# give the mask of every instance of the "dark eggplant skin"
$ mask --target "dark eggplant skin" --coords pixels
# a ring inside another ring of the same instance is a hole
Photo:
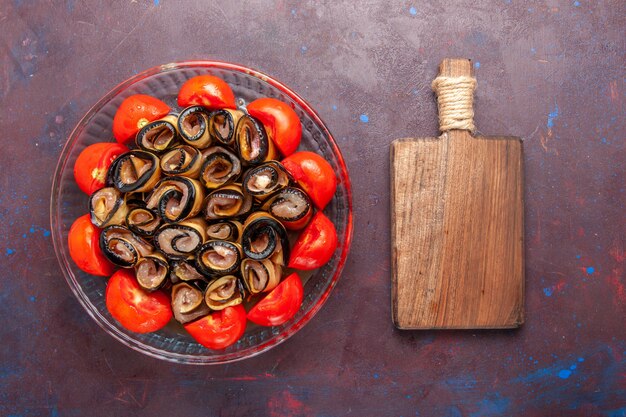
[[[253,196],[258,200],[262,201],[274,193],[288,186],[291,181],[291,176],[282,165],[279,161],[270,161],[251,168],[244,174],[242,182],[242,188],[249,194]],[[260,191],[251,189],[250,184],[253,177],[264,173],[270,173],[271,179],[271,188]]]
[[[196,254],[196,264],[198,271],[207,276],[227,275],[238,271],[243,257],[241,247],[237,244],[229,241],[221,240],[209,240],[199,248]],[[205,252],[212,250],[216,246],[221,246],[230,249],[236,253],[236,260],[231,267],[224,269],[216,269],[204,264],[202,258]]]
[[[283,252],[283,260],[284,264],[288,264],[289,258],[289,242],[286,230],[280,222],[267,213],[258,211],[251,215],[245,223],[243,232],[241,245],[245,256],[255,260],[263,260],[272,256],[277,246],[277,242],[280,241],[281,248]],[[269,239],[268,247],[261,252],[252,251],[252,242],[259,238],[262,234],[267,234]]]
[[[136,207],[129,210],[126,216],[126,224],[129,229],[134,233],[138,235],[143,237],[150,238],[154,235],[160,226],[162,222],[160,217],[156,211],[145,208],[145,202],[143,207]],[[147,230],[139,227],[144,225],[138,225],[131,222],[130,219],[136,210],[149,211],[155,218],[159,219],[158,225],[152,229],[154,230]]]
[[[226,240],[232,242],[240,243],[242,230],[243,226],[240,222],[235,220],[226,219],[224,220],[218,220],[208,224],[207,229],[207,235],[209,239],[222,240]],[[216,226],[225,226],[229,228],[229,232],[228,236],[222,237],[212,236],[209,231],[210,228]]]
[[[313,213],[313,206],[309,196],[302,190],[296,187],[287,187],[271,195],[262,205],[262,210],[266,211],[281,222],[286,228],[293,230],[298,230],[304,227],[308,221],[304,217],[312,217]],[[279,217],[274,211],[275,205],[280,204],[290,196],[296,196],[304,201],[305,207],[297,216],[291,218]],[[296,226],[299,222],[303,224],[301,226]]]
[[[164,175],[169,176],[182,176],[196,179],[200,172],[200,168],[203,163],[203,157],[201,152],[192,146],[188,145],[182,145],[171,149],[161,157],[161,170]],[[180,163],[175,168],[171,169],[166,163],[169,159],[167,158],[174,153],[179,153]]]
[[[96,226],[100,228],[115,224],[122,224],[126,217],[128,210],[128,206],[126,202],[126,194],[123,194],[113,187],[106,187],[96,191],[90,196],[88,205],[91,221]],[[98,217],[95,212],[94,201],[95,196],[102,192],[108,190],[112,192],[116,195],[114,206],[103,221],[99,221]]]
[[[217,277],[209,283],[205,291],[204,298],[205,303],[212,311],[218,311],[230,306],[234,306],[243,303],[245,292],[244,287],[239,276],[236,275],[229,274]],[[226,300],[222,301],[210,300],[210,292],[215,288],[211,288],[220,281],[227,278],[234,279],[235,281],[235,289],[232,296]]]
[[[204,218],[209,221],[224,220],[241,217],[249,213],[253,207],[253,196],[247,195],[239,184],[230,184],[211,191],[207,196],[203,204],[203,208]],[[213,198],[241,198],[241,204],[238,210],[230,214],[217,214],[213,208],[212,201]]]
[[[190,106],[183,110],[178,117],[177,126],[180,135],[184,142],[199,149],[204,149],[212,144],[212,138],[209,132],[209,121],[210,113],[202,106]],[[189,135],[186,130],[184,124],[185,119],[193,114],[196,115],[199,126],[199,131],[194,135]]]
[[[142,250],[134,245],[133,239],[138,241],[141,244],[150,248],[146,251],[152,253],[153,249],[149,242],[131,232],[127,227],[118,225],[113,225],[104,228],[100,236],[99,243],[100,248],[105,257],[110,260],[114,264],[124,268],[129,268],[134,266],[141,256],[145,255],[146,253],[142,254]],[[131,261],[127,261],[116,254],[110,251],[107,244],[112,240],[115,240],[124,245],[134,257]],[[122,238],[118,237],[109,239],[111,234],[116,233],[114,232],[126,234],[127,238]]]
[[[137,134],[135,141],[136,145],[141,149],[158,154],[160,154],[175,146],[178,142],[178,133],[175,124],[178,116],[174,114],[169,114],[161,119],[149,123],[142,127]],[[148,142],[145,136],[155,129],[165,129],[171,137],[167,144],[161,148],[158,148]]]
[[[236,134],[236,128],[239,120],[244,114],[241,110],[220,109],[211,113],[209,120],[209,132],[216,143],[233,147],[235,146]],[[219,131],[218,124],[220,119],[223,119],[226,125],[228,125],[228,136],[224,137]]]
[[[183,222],[182,223],[172,224],[164,224],[158,229],[153,238],[153,242],[156,249],[165,255],[169,260],[186,260],[194,258],[195,254],[200,247],[196,247],[193,251],[183,251],[178,249],[175,242],[182,237],[187,237],[180,235],[171,240],[169,244],[176,253],[171,253],[164,248],[159,241],[159,235],[169,229],[174,229],[182,231],[187,235],[194,234],[196,235],[201,246],[205,239],[205,234],[199,229],[187,223]]]
[[[273,263],[269,258],[262,261],[257,261],[250,258],[244,258],[241,265],[240,270],[242,282],[249,294],[254,295],[263,292],[268,292],[275,288],[279,284],[281,276],[281,271],[282,267]],[[246,275],[247,270],[246,266],[252,262],[259,263],[267,275],[267,280],[263,289],[258,290],[248,281],[249,275]]]
[[[262,123],[246,113],[239,121],[236,128],[236,148],[242,161],[243,165],[256,165],[275,158],[276,152],[272,142],[269,138]],[[249,133],[258,137],[260,144],[258,155],[253,157],[251,147]]]
[[[160,187],[167,182],[177,182],[182,184],[188,189],[188,196],[187,203],[176,217],[170,218],[166,213],[167,205],[170,199],[181,199],[184,194],[180,191],[172,189],[164,192],[159,199],[155,209],[165,223],[176,223],[196,215],[201,209],[204,196],[204,191],[201,184],[196,180],[181,176],[174,176],[170,177],[165,177],[157,183],[152,194],[147,198],[148,203],[154,193],[161,192]]]
[[[133,192],[142,192],[151,190],[160,177],[161,172],[160,167],[160,161],[157,155],[148,151],[140,150],[132,150],[117,157],[112,163],[107,173],[107,185],[112,186],[124,193]],[[121,170],[123,162],[130,157],[142,158],[144,160],[150,160],[152,163],[152,167],[142,175],[133,184],[126,184],[121,179]]]
[[[209,189],[214,189],[233,182],[239,178],[241,174],[241,164],[236,154],[225,148],[218,146],[214,146],[206,149],[203,153],[204,160],[199,175],[199,179],[204,186]],[[232,168],[231,172],[222,180],[218,182],[212,181],[208,181],[206,177],[206,172],[215,162],[221,160],[219,159],[227,161],[231,164]]]

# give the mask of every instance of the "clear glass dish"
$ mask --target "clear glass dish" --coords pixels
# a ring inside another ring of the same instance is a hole
[[[127,346],[150,356],[174,362],[190,364],[218,364],[231,362],[254,356],[270,349],[290,337],[312,319],[328,298],[340,275],[346,260],[352,238],[352,199],[350,182],[346,166],[336,142],[315,111],[298,95],[280,82],[260,72],[235,64],[211,61],[188,61],[159,66],[138,74],[117,86],[96,103],[80,121],[71,134],[61,153],[53,179],[50,210],[53,245],[63,273],[71,289],[88,314],[109,334]],[[324,211],[336,226],[340,244],[329,263],[310,274],[303,274],[304,288],[304,303],[295,317],[281,326],[265,327],[256,326],[249,322],[244,336],[235,344],[221,351],[210,350],[197,343],[174,321],[158,332],[146,334],[133,333],[120,326],[107,311],[104,298],[107,279],[87,274],[76,267],[69,254],[67,239],[69,229],[74,220],[87,212],[87,195],[80,191],[74,180],[73,167],[78,154],[88,145],[99,142],[112,142],[112,122],[116,109],[125,98],[133,94],[148,94],[159,98],[177,110],[176,98],[179,88],[187,79],[200,74],[215,75],[225,80],[233,90],[240,108],[258,97],[274,97],[293,105],[302,122],[303,132],[300,150],[310,150],[322,155],[333,167],[339,180],[336,194]]]

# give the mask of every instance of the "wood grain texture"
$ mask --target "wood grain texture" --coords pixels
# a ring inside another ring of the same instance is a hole
[[[402,329],[463,328],[516,328],[523,322],[524,274],[522,141],[513,137],[474,137],[465,131],[452,130],[438,138],[404,139],[393,142],[391,148],[392,280],[392,313],[394,324]],[[464,66],[461,71],[469,71],[470,66]]]

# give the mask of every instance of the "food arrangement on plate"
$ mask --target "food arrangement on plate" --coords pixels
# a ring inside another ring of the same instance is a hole
[[[91,144],[78,155],[73,168],[77,186],[88,195],[88,213],[76,218],[68,234],[69,253],[76,265],[88,274],[109,277],[105,294],[106,307],[113,318],[129,331],[146,334],[161,329],[174,319],[199,343],[210,349],[223,349],[237,342],[245,332],[248,321],[260,326],[278,326],[290,320],[299,310],[303,300],[303,287],[299,271],[317,270],[331,259],[339,243],[335,225],[322,211],[335,195],[337,178],[332,166],[317,153],[299,149],[302,131],[301,119],[287,103],[272,97],[257,98],[243,108],[236,105],[235,94],[224,80],[214,75],[198,75],[185,81],[178,92],[177,106],[171,107],[157,97],[143,94],[130,95],[119,105],[113,118],[112,133],[117,141]]]

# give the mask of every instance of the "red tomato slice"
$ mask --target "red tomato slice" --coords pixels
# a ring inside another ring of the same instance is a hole
[[[332,200],[337,186],[337,180],[332,167],[324,158],[315,153],[307,151],[303,151],[292,154],[283,160],[282,164],[298,183],[307,193],[315,205],[321,210]]]
[[[112,275],[108,282],[105,295],[107,308],[111,315],[125,328],[136,333],[146,333],[156,331],[164,327],[173,318],[169,298],[165,293],[158,291],[147,293],[138,285],[133,269],[121,269]]]
[[[338,238],[334,224],[321,212],[317,212],[311,221],[299,236],[295,243],[290,256],[289,267],[302,270],[311,270],[321,267],[329,261],[336,249],[338,244]]]
[[[249,114],[261,121],[268,131],[270,138],[283,156],[288,156],[295,152],[299,145],[301,140],[302,129],[300,120],[295,111],[287,104],[279,100],[272,98],[260,98],[250,103],[247,107]]]
[[[120,155],[129,151],[127,147],[118,143],[97,143],[88,146],[81,152],[76,160],[74,167],[74,174],[77,184],[82,191],[90,195],[94,192],[104,187],[107,173],[112,161]]]
[[[85,214],[75,220],[69,231],[68,238],[68,243],[70,255],[77,266],[83,271],[93,275],[102,276],[108,276],[115,270],[115,266],[111,262],[106,259],[99,246],[99,241],[101,230],[91,223],[90,214]]]
[[[245,332],[246,324],[246,313],[243,305],[236,305],[210,314],[195,321],[184,325],[184,327],[197,342],[210,349],[218,350],[223,349],[233,344],[239,340]]]
[[[229,85],[219,77],[208,75],[201,75],[188,79],[182,86],[179,92],[177,101],[180,107],[187,107],[193,105],[201,105],[212,110],[225,108],[236,109],[235,99],[234,94]]]
[[[293,273],[286,278],[263,299],[252,308],[248,313],[248,319],[254,323],[264,326],[276,326],[284,323],[293,317],[300,308],[303,300],[303,289],[301,280],[297,273]]]
[[[117,110],[113,122],[113,134],[117,141],[122,144],[126,144],[134,139],[138,131],[148,123],[166,116],[170,112],[170,107],[162,101],[152,96],[139,94],[130,96],[123,101]]]

